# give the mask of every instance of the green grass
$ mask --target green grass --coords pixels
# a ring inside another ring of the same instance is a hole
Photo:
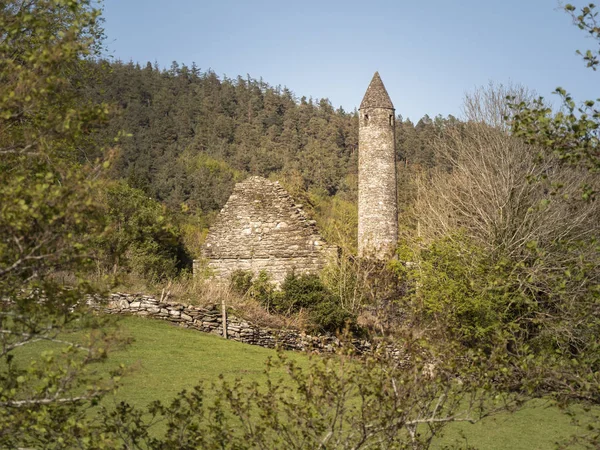
[[[274,357],[276,353],[272,350],[225,340],[220,337],[177,327],[167,323],[140,318],[129,317],[121,320],[122,327],[134,337],[134,342],[125,350],[113,354],[112,360],[139,367],[132,374],[124,379],[124,385],[118,394],[118,400],[126,400],[141,407],[154,399],[168,400],[182,389],[191,387],[199,381],[209,383],[216,380],[220,374],[230,378],[241,377],[247,380],[264,380],[264,362],[270,356]],[[502,414],[488,418],[474,425],[462,423],[449,425],[444,437],[436,442],[434,447],[438,448],[459,441],[462,447],[467,443],[481,449],[516,450],[550,449],[559,440],[564,439],[577,431],[567,416],[548,402],[536,401],[524,409],[513,414]],[[301,354],[295,353],[300,362],[303,358]],[[461,433],[466,437],[466,441],[462,440]]]
[[[108,407],[114,402],[125,401],[142,408],[156,399],[167,402],[183,389],[188,389],[202,381],[207,388],[205,393],[210,398],[210,384],[221,375],[230,379],[241,376],[244,380],[262,382],[265,378],[264,371],[266,358],[276,356],[276,351],[226,340],[217,336],[177,327],[165,322],[135,317],[124,317],[119,320],[121,328],[134,339],[132,344],[122,350],[113,352],[109,360],[102,368],[107,371],[119,363],[132,367],[132,371],[123,379],[123,386],[114,397],[109,396],[102,402]],[[433,447],[438,448],[457,443],[458,448],[464,448],[468,444],[480,449],[515,450],[553,449],[557,441],[567,438],[579,430],[571,424],[570,418],[548,402],[536,401],[529,404],[527,408],[512,414],[502,414],[488,418],[474,425],[464,423],[448,425],[444,437],[436,441]],[[306,358],[300,353],[288,353],[301,364]]]
[[[435,448],[440,448],[453,442],[461,442],[463,447],[470,445],[479,449],[510,450],[543,450],[555,448],[555,443],[562,441],[581,430],[571,424],[571,419],[552,403],[539,400],[528,402],[527,407],[512,414],[501,414],[489,417],[475,424],[457,423],[449,425],[443,437],[436,442]]]
[[[217,381],[220,374],[231,380],[238,377],[248,381],[260,381],[265,379],[264,371],[267,358],[277,356],[274,350],[222,339],[221,337],[175,326],[166,322],[134,317],[128,317],[120,319],[120,324],[127,334],[133,337],[133,342],[124,350],[112,352],[108,366],[121,362],[133,369],[123,380],[123,387],[119,389],[117,401],[123,400],[138,406],[148,405],[152,400],[168,401],[183,389],[188,389],[202,381],[207,388],[206,394],[210,397],[210,383]],[[299,354],[295,353],[291,356],[299,360],[303,359]]]

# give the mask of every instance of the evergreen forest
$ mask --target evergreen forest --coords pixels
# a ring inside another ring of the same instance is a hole
[[[356,204],[357,175],[358,126],[357,111],[347,112],[341,108],[335,109],[327,99],[299,98],[290,90],[248,77],[221,80],[212,70],[203,71],[194,64],[190,67],[173,62],[169,69],[161,69],[149,62],[144,66],[131,62],[90,61],[89,71],[98,77],[83,94],[92,101],[111,105],[116,108],[107,125],[94,136],[95,143],[80,155],[83,161],[94,161],[112,147],[118,149],[109,173],[111,177],[141,191],[187,221],[207,227],[228,198],[234,184],[251,174],[280,180],[297,196],[314,195],[311,204],[329,203],[334,199]],[[431,140],[446,126],[459,123],[454,117],[432,119],[427,115],[414,123],[398,115],[396,134],[401,198],[405,209],[410,203],[409,173],[437,166]],[[197,257],[197,244],[190,249]]]

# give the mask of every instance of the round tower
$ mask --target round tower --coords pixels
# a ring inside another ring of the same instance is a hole
[[[360,257],[376,258],[381,260],[391,257],[396,247],[398,236],[397,188],[396,175],[395,126],[395,110],[385,87],[378,73],[376,71],[359,107],[359,143],[358,166],[358,252]]]

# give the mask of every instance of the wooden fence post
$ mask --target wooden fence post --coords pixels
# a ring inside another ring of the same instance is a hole
[[[223,333],[223,337],[228,340],[227,327],[227,317],[225,301],[223,298],[221,303],[222,309],[222,321]]]

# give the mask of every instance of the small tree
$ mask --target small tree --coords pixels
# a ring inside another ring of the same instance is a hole
[[[598,328],[600,281],[598,275],[599,233],[596,227],[591,234],[574,243],[573,264],[549,274],[550,279],[567,291],[571,291],[573,284],[582,288],[579,296],[573,298],[567,311],[560,311],[560,317],[555,317],[556,327],[549,328],[548,336],[559,343],[559,349],[537,372],[551,385],[555,395],[562,399],[576,399],[597,405],[600,401],[600,348],[597,342]],[[578,105],[573,97],[563,88],[557,88],[556,92],[562,99],[562,109],[557,113],[546,107],[541,99],[531,102],[515,102],[512,126],[513,133],[529,144],[541,149],[539,155],[542,160],[558,159],[562,165],[587,171],[586,176],[582,177],[578,192],[573,192],[565,201],[575,209],[582,203],[596,205],[598,189],[597,176],[600,167],[600,111],[597,100],[587,100]],[[574,24],[596,42],[600,44],[600,31],[597,6],[591,3],[578,8],[570,4],[563,5],[563,9],[572,17]],[[589,448],[597,448],[600,444],[600,434],[597,415],[590,409],[591,419],[587,434],[573,439]],[[600,47],[579,52],[587,67],[598,70]],[[562,185],[557,188],[559,196],[566,196]],[[541,253],[540,258],[544,260],[546,255]],[[568,222],[572,222],[573,218],[569,217]]]
[[[86,134],[103,120],[108,110],[104,105],[88,105],[81,101],[76,80],[86,58],[95,51],[101,31],[98,25],[99,11],[91,7],[88,1],[39,0],[35,1],[9,0],[0,7],[0,196],[0,393],[0,448],[48,448],[101,447],[105,437],[92,433],[84,407],[95,403],[114,383],[110,380],[104,381],[97,376],[91,364],[105,358],[108,349],[115,341],[107,335],[106,320],[90,314],[86,304],[88,296],[96,293],[81,275],[91,262],[91,246],[94,238],[103,232],[104,225],[94,194],[99,186],[98,169],[77,166],[78,152],[86,147]],[[76,279],[67,286],[61,279],[65,272]],[[86,329],[89,333],[84,337],[73,338],[73,332]],[[48,343],[51,349],[41,354],[39,343]]]
[[[110,231],[98,239],[97,260],[113,273],[124,272],[133,272],[151,281],[177,276],[178,271],[189,265],[190,261],[181,239],[179,226],[165,206],[150,198],[140,190],[130,187],[123,181],[109,184],[103,189],[102,200],[104,212]]]

